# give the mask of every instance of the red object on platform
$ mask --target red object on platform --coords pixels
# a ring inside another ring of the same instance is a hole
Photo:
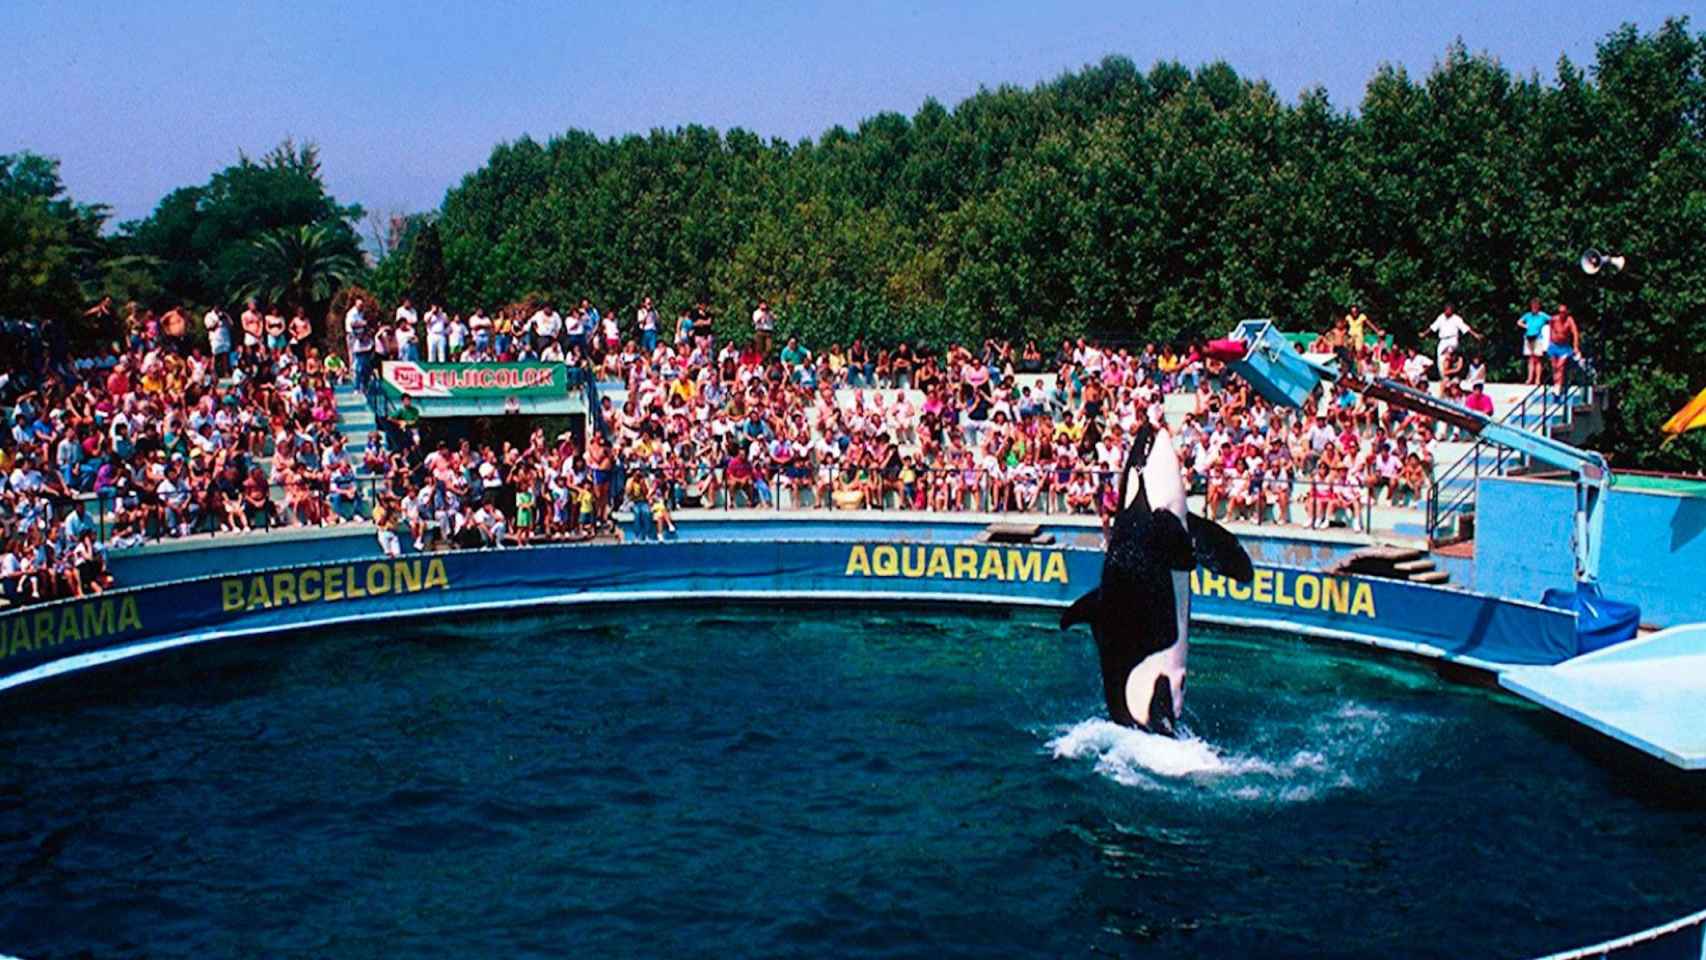
[[[1212,358],[1224,361],[1231,361],[1242,360],[1248,351],[1248,346],[1245,341],[1237,339],[1217,339],[1207,343],[1206,352]]]

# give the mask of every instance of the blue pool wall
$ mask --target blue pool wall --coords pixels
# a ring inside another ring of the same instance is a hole
[[[1600,580],[1604,595],[1640,606],[1643,623],[1664,627],[1706,620],[1706,590],[1701,581],[1706,572],[1706,498],[1658,491],[1614,489],[1608,495]],[[1479,592],[1536,600],[1549,588],[1569,589],[1573,583],[1571,540],[1575,492],[1571,484],[1553,481],[1511,478],[1483,478],[1479,483],[1472,587]]]
[[[187,643],[393,618],[503,610],[536,611],[548,605],[740,599],[921,602],[1062,608],[1099,583],[1102,554],[1098,547],[978,545],[931,525],[925,531],[884,529],[880,537],[762,539],[696,540],[665,543],[559,545],[269,565],[248,569],[229,562],[216,574],[119,590],[91,598],[39,605],[0,614],[0,687],[13,686],[52,674]],[[1198,570],[1192,619],[1344,640],[1494,671],[1510,665],[1556,663],[1575,655],[1574,614],[1462,591],[1381,579],[1331,576],[1309,568],[1263,561],[1247,586]],[[353,549],[353,540],[330,549]]]
[[[109,564],[117,581],[127,587],[213,576],[235,571],[295,565],[301,566],[377,558],[380,552],[371,526],[280,531],[267,535],[169,541],[113,554]],[[962,542],[972,539],[988,525],[989,519],[957,519],[941,516],[904,520],[839,516],[805,517],[736,512],[720,518],[698,518],[681,524],[677,541],[864,540],[905,540],[911,542]],[[1350,538],[1336,540],[1277,530],[1273,533],[1239,533],[1240,541],[1255,562],[1309,569],[1324,567],[1364,545]],[[1060,546],[1101,549],[1100,525],[1092,518],[1042,523],[1040,528]],[[1434,563],[1451,574],[1453,582],[1466,585],[1471,578],[1470,559],[1435,556]]]

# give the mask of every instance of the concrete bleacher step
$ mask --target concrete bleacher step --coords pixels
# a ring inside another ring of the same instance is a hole
[[[1359,549],[1328,566],[1325,572],[1341,575],[1350,574],[1438,585],[1449,582],[1450,574],[1437,568],[1430,555],[1422,549],[1398,546],[1381,545]]]

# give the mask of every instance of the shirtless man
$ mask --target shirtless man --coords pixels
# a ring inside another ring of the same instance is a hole
[[[587,448],[587,461],[594,489],[594,505],[597,526],[602,526],[608,520],[613,461],[612,453],[608,445],[596,431],[589,432]]]
[[[239,318],[244,337],[244,347],[258,347],[262,345],[264,334],[264,321],[255,299],[247,300],[246,308]]]
[[[1560,304],[1557,313],[1552,317],[1548,326],[1550,342],[1547,352],[1550,361],[1554,388],[1559,390],[1563,387],[1566,367],[1570,359],[1580,356],[1580,333],[1578,325],[1565,304]]]

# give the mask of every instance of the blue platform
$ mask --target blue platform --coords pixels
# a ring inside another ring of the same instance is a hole
[[[1679,626],[1549,666],[1512,668],[1498,678],[1503,687],[1684,770],[1706,770],[1706,623]]]

